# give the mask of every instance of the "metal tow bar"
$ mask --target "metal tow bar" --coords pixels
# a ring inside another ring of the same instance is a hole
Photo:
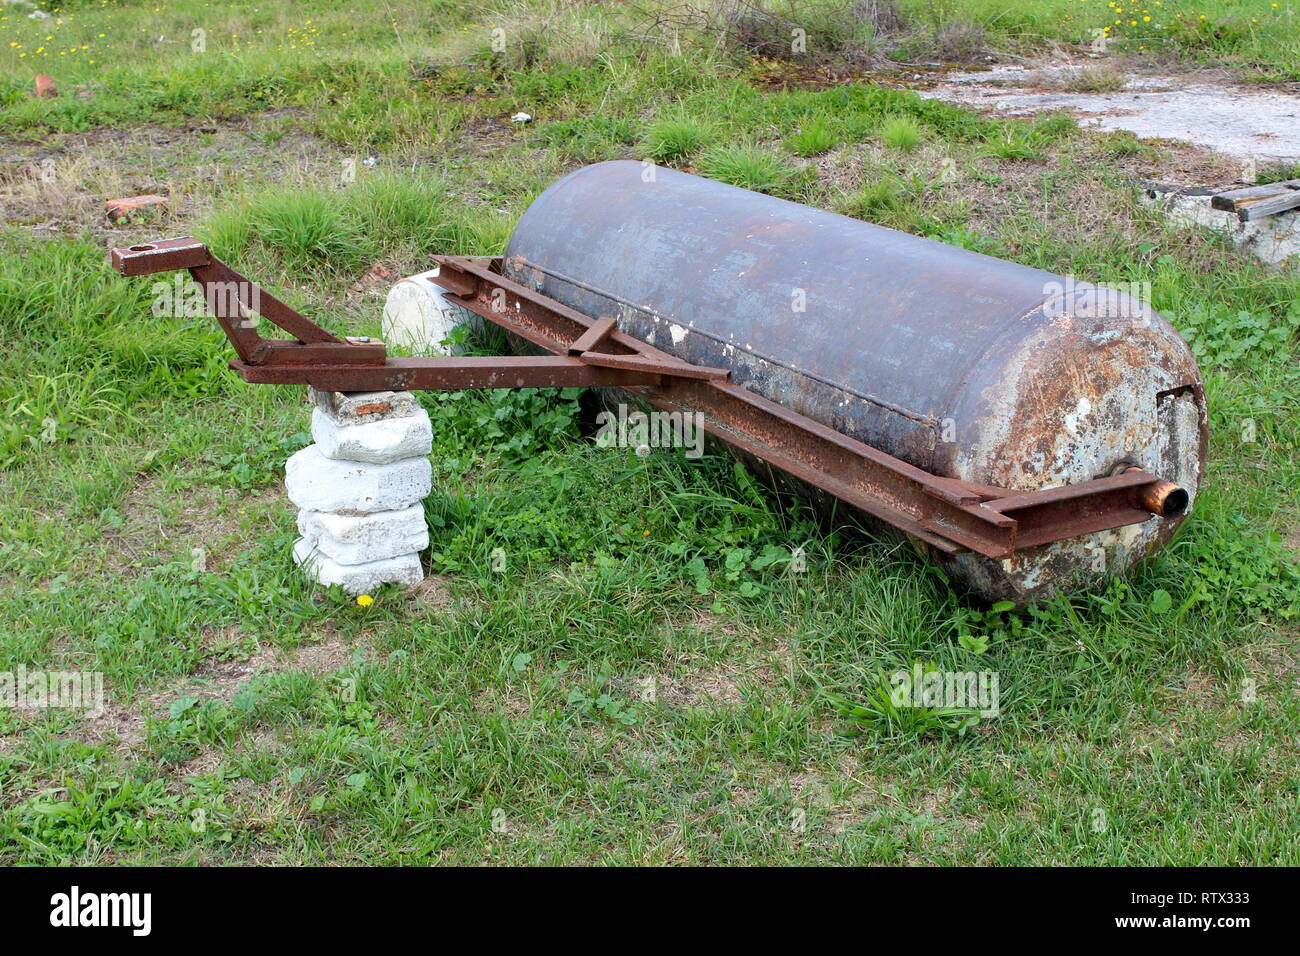
[[[453,302],[552,354],[539,356],[390,358],[383,344],[372,339],[341,338],[326,331],[223,264],[199,240],[183,237],[112,249],[110,262],[125,277],[186,269],[203,290],[207,305],[239,356],[228,364],[248,383],[301,384],[323,391],[440,390],[491,388],[618,387],[668,412],[703,412],[705,431],[913,536],[947,555],[969,550],[994,559],[1008,559],[1023,549],[1161,517],[1176,517],[1187,508],[1188,494],[1176,485],[1134,467],[1112,476],[1039,491],[1020,492],[934,475],[769,400],[730,381],[730,370],[689,364],[617,329],[613,317],[590,317],[501,275],[500,260],[435,256],[439,271],[432,277]],[[291,339],[263,339],[257,332],[256,314],[291,335]]]

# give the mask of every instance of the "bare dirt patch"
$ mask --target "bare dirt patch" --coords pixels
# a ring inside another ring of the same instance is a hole
[[[1260,694],[1280,694],[1289,695],[1295,692],[1300,674],[1300,625],[1291,625],[1268,631],[1257,641],[1244,646],[1241,650],[1241,659],[1249,674],[1259,681]]]
[[[319,675],[340,671],[350,664],[357,649],[366,646],[363,642],[351,641],[333,630],[319,629],[320,641],[287,651],[258,644],[248,657],[236,659],[215,655],[194,673],[164,689],[140,698],[133,706],[120,705],[110,700],[102,713],[83,722],[77,736],[87,743],[117,742],[120,748],[139,749],[147,739],[147,719],[164,717],[171,703],[181,696],[189,696],[200,701],[217,700],[228,703],[239,689],[259,676],[291,670],[302,670]],[[228,647],[233,636],[227,633],[224,637]]]
[[[458,132],[452,149],[459,157],[470,156],[482,159],[498,157],[519,141],[519,130],[525,125],[513,123],[509,117],[493,116],[479,116],[467,118]]]
[[[176,230],[204,215],[219,195],[260,182],[308,182],[341,175],[347,152],[304,131],[292,110],[278,110],[243,119],[174,127],[148,126],[122,130],[103,128],[81,133],[56,135],[37,143],[0,137],[0,220],[51,235],[77,234],[86,229],[114,244],[135,234],[145,225]],[[144,193],[169,197],[163,212],[115,224],[105,218],[105,201]]]
[[[345,668],[353,662],[357,650],[363,648],[364,644],[351,641],[336,632],[326,632],[322,641],[299,648],[273,666],[273,670],[303,670],[316,675],[331,673]]]
[[[200,484],[188,487],[181,494],[170,488],[171,477],[151,476],[140,479],[128,495],[123,508],[124,526],[107,534],[113,544],[107,551],[111,572],[120,574],[151,566],[181,554],[188,554],[207,571],[220,571],[244,540],[246,526],[263,527],[266,517],[277,513],[290,514],[290,507],[279,484],[255,489],[224,488]]]
[[[489,686],[474,697],[473,701],[475,710],[483,714],[492,714],[501,713],[513,720],[519,720],[527,716],[532,711],[532,698],[527,692],[508,686],[503,687]]]
[[[454,600],[450,587],[451,578],[443,575],[428,575],[418,584],[404,592],[405,599],[408,603],[437,610],[445,609],[451,606]]]
[[[143,714],[132,708],[121,706],[110,700],[101,714],[85,719],[76,736],[87,744],[116,743],[120,749],[137,749],[143,746],[147,736],[147,721]]]
[[[1173,682],[1166,689],[1168,698],[1175,710],[1187,705],[1201,711],[1213,709],[1218,706],[1222,698],[1220,683],[1213,675],[1198,667],[1190,667],[1179,679]]]
[[[708,707],[736,707],[744,704],[750,693],[774,686],[793,669],[794,654],[789,642],[782,636],[773,643],[755,641],[752,645],[743,645],[725,659],[702,666],[697,662],[685,661],[671,672],[654,675],[649,682],[631,683],[627,690],[634,700],[650,691],[658,704],[667,708]]]
[[[745,688],[754,686],[773,683],[776,678],[769,668],[754,665],[748,662],[729,661],[712,667],[688,672],[675,676],[655,677],[655,699],[665,706],[675,708],[714,705],[725,707],[737,706],[745,702]]]

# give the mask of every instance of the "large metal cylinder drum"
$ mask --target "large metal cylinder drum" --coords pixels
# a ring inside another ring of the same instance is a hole
[[[1181,486],[1195,500],[1207,445],[1207,420],[1201,376],[1189,349],[1169,323],[1133,296],[669,169],[620,160],[579,169],[551,186],[526,210],[509,243],[503,269],[508,276],[591,316],[612,315],[623,330],[685,360],[732,370],[732,381],[828,426],[936,474],[1024,492],[1105,477],[1133,464]],[[1126,568],[1168,542],[1182,518],[1149,521],[1029,549],[1001,562],[975,554],[933,555],[959,584],[990,599],[1040,597]]]

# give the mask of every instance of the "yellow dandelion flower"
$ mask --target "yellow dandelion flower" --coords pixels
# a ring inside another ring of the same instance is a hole
[[[372,605],[374,600],[373,597],[367,594],[362,594],[357,596],[356,601],[357,604],[362,607],[367,607]]]

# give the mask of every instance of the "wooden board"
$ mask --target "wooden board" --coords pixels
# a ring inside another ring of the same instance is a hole
[[[1300,179],[1279,182],[1227,191],[1213,196],[1211,202],[1212,208],[1236,213],[1240,221],[1246,222],[1300,207]]]

